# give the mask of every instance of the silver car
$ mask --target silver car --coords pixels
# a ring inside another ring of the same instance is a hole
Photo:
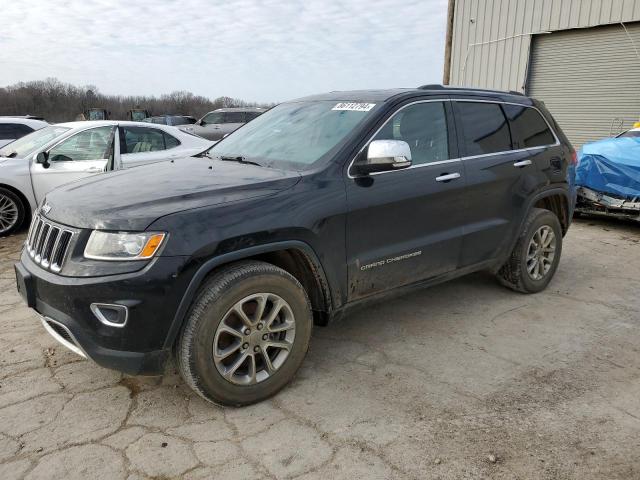
[[[266,109],[254,107],[244,107],[242,108],[223,108],[210,112],[205,115],[193,125],[184,125],[177,128],[210,140],[219,140],[266,111]]]
[[[27,117],[18,117],[2,116],[0,119],[0,148],[32,132],[50,125],[45,121]]]
[[[84,121],[51,125],[31,133],[7,145],[0,150],[0,236],[8,234],[18,228],[50,190],[63,184],[105,171],[131,167],[198,154],[209,148],[214,142],[180,131],[175,127],[138,122],[118,121]]]

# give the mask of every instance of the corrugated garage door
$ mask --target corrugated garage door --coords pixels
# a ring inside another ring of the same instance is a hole
[[[588,142],[603,138],[629,128],[640,119],[640,62],[633,45],[622,26],[618,25],[562,31],[549,34],[536,35],[533,40],[527,94],[543,100],[573,144],[577,148]],[[625,24],[636,46],[640,52],[640,22]]]

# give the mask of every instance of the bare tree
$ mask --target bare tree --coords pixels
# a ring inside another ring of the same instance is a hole
[[[39,81],[21,82],[0,89],[0,115],[34,115],[41,116],[51,122],[74,121],[78,115],[90,108],[103,108],[110,112],[110,119],[126,119],[128,110],[135,108],[144,108],[154,115],[169,114],[181,114],[199,117],[212,110],[224,107],[263,106],[273,106],[248,102],[238,99],[222,96],[213,100],[187,91],[177,91],[159,96],[137,96],[107,95],[100,93],[97,87],[92,85],[78,86],[61,82],[54,77]]]

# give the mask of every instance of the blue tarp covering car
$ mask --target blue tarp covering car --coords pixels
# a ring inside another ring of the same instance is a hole
[[[576,180],[578,195],[577,211],[587,213],[598,213],[607,215],[618,216],[640,220],[640,129],[633,129],[615,138],[611,138],[584,145],[580,153],[579,162],[576,172]]]

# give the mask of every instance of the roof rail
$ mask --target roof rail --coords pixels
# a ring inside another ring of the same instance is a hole
[[[427,90],[441,90],[447,88],[441,84],[427,84],[419,87],[418,88],[418,89]]]
[[[456,86],[445,85],[439,84],[426,84],[428,85],[423,85],[417,88],[423,90],[445,90],[458,91],[462,90],[471,91],[476,91],[490,93],[496,93],[503,94],[507,93],[512,95],[525,96],[525,94],[521,92],[512,90],[506,91],[490,89],[478,88],[474,87]]]

